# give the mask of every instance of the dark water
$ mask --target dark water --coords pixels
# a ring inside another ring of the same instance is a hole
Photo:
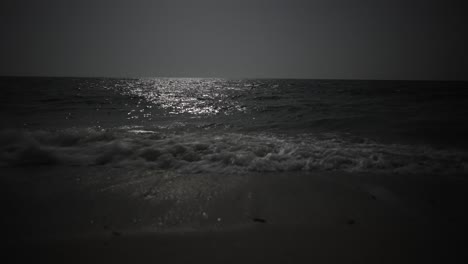
[[[0,166],[104,166],[139,167],[187,172],[300,171],[329,170],[360,171],[378,171],[396,173],[462,173],[468,171],[468,90],[467,83],[457,82],[360,81],[322,80],[234,80],[212,79],[101,79],[57,78],[1,78],[0,90]]]

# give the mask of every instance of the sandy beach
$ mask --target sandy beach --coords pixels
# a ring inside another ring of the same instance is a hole
[[[7,235],[8,254],[19,263],[31,260],[47,263],[181,263],[192,262],[215,263],[296,263],[304,261],[319,263],[449,263],[461,262],[466,255],[462,246],[467,234],[465,206],[468,199],[466,192],[468,181],[464,176],[412,175],[394,175],[334,173],[323,172],[309,173],[269,173],[240,175],[223,175],[223,181],[219,181],[219,175],[201,175],[179,176],[169,183],[161,183],[150,192],[166,193],[170,198],[148,198],[149,177],[121,186],[123,176],[110,171],[107,184],[95,180],[95,175],[100,175],[99,169],[85,175],[81,169],[36,170],[33,174],[26,168],[2,169],[2,207],[8,211],[3,220]],[[202,186],[194,197],[189,186]],[[27,178],[35,182],[26,187],[21,179]]]

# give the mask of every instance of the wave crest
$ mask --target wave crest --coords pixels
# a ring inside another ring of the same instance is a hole
[[[122,129],[108,130],[84,129],[69,129],[60,131],[0,131],[0,166],[50,166],[54,165],[93,166],[144,167],[149,169],[172,170],[185,173],[218,172],[233,173],[251,171],[262,172],[330,170],[353,171],[373,171],[397,173],[463,173],[468,171],[468,153],[445,150],[436,150],[428,147],[401,145],[388,145],[362,140],[348,140],[337,137],[322,137],[307,135],[292,138],[258,134],[206,134],[196,133],[174,134],[161,134],[157,132],[137,133]]]

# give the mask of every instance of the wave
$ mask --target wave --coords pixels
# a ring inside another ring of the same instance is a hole
[[[159,170],[172,170],[183,173],[217,172],[222,173],[243,173],[248,171],[265,172],[334,170],[356,172],[423,173],[468,173],[468,154],[460,151],[434,149],[426,146],[392,145],[381,144],[364,139],[342,138],[332,135],[315,135],[305,134],[292,137],[264,134],[214,133],[174,133],[129,129],[87,129],[68,129],[57,131],[47,131],[43,130],[31,131],[6,130],[0,131],[0,166],[6,167],[29,166],[105,166],[145,168]]]

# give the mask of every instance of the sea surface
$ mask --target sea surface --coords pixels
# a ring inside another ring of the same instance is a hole
[[[462,82],[311,80],[253,79],[238,80],[183,78],[146,78],[138,79],[1,77],[0,82],[0,167],[51,167],[55,166],[86,167],[99,166],[130,169],[135,168],[183,173],[243,173],[247,172],[328,171],[401,173],[464,173],[468,171],[468,84]]]

